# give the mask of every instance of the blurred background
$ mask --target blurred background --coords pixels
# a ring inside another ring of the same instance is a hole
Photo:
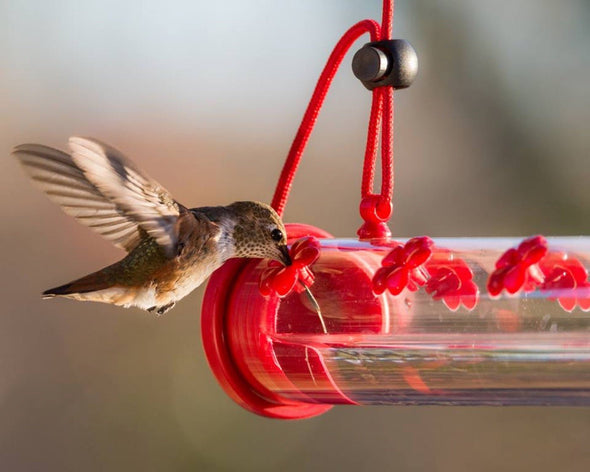
[[[202,287],[160,319],[139,311],[63,300],[41,301],[38,293],[118,260],[123,253],[64,214],[31,185],[9,153],[12,145],[35,141],[62,148],[71,134],[94,136],[123,150],[188,206],[224,204],[241,199],[270,200],[280,168],[324,62],[341,34],[352,24],[366,17],[380,19],[380,1],[327,0],[269,1],[125,1],[0,1],[0,104],[0,146],[1,286],[3,307],[0,316],[0,469],[15,471],[113,470],[292,471],[309,470],[548,471],[587,471],[590,467],[590,408],[338,407],[322,417],[298,422],[283,422],[252,416],[227,398],[210,373],[202,352],[199,317]],[[392,228],[395,235],[467,236],[588,234],[590,123],[590,5],[587,0],[502,0],[498,2],[397,0],[393,36],[408,39],[419,53],[420,73],[413,87],[396,94],[395,138],[396,182]],[[370,95],[350,73],[350,54],[335,81],[305,155],[286,212],[286,221],[312,223],[340,236],[354,236],[360,223],[357,210]]]

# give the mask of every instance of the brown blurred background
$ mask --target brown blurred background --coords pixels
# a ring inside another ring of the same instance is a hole
[[[590,469],[590,409],[562,408],[340,407],[307,422],[280,422],[257,417],[232,404],[215,381],[201,352],[199,317],[202,288],[181,302],[172,312],[158,319],[139,311],[63,300],[41,301],[39,292],[111,263],[123,254],[64,214],[29,183],[15,161],[8,157],[12,145],[34,141],[62,148],[70,134],[94,136],[122,149],[187,205],[220,204],[240,199],[270,200],[281,164],[324,62],[337,39],[353,23],[365,17],[380,18],[380,1],[301,0],[297,2],[247,1],[30,1],[0,2],[0,104],[0,147],[1,285],[3,306],[0,317],[0,469],[8,471],[120,470],[287,471],[313,470],[538,471],[586,471]],[[587,0],[399,1],[396,6],[394,36],[410,40],[419,53],[420,71],[415,86],[396,95],[396,208],[391,227],[396,235],[471,236],[479,235],[588,234],[590,120],[590,4]],[[370,96],[351,74],[349,55],[334,85],[302,163],[285,220],[311,223],[341,236],[354,236],[360,222],[357,212],[363,151]]]

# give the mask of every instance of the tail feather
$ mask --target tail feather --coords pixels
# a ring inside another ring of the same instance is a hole
[[[111,287],[112,283],[106,273],[102,270],[90,274],[60,286],[46,290],[43,294],[44,297],[62,296],[74,293],[86,293],[94,291],[101,290]]]
[[[59,296],[66,295],[72,293],[71,288],[73,283],[69,283],[53,288],[46,290],[42,293],[42,298],[45,299],[53,298]]]
[[[60,286],[46,290],[42,294],[42,298],[47,299],[57,297],[62,297],[73,298],[79,300],[86,300],[105,301],[105,295],[113,289],[114,285],[110,279],[104,271],[99,271]]]
[[[57,297],[62,297],[82,301],[89,301],[107,303],[125,307],[136,306],[145,309],[158,304],[155,298],[155,293],[150,292],[148,297],[141,300],[137,300],[138,293],[143,293],[139,287],[135,287],[122,285],[113,278],[109,267],[63,285],[43,291],[42,298],[47,299]]]

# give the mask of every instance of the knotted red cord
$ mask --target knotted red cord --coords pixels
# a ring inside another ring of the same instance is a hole
[[[386,223],[391,215],[392,209],[393,177],[393,87],[386,86],[374,88],[368,130],[362,181],[360,213],[365,222],[358,232],[360,239],[382,238],[389,236],[390,232]],[[334,48],[319,78],[310,101],[290,149],[279,179],[272,202],[273,208],[282,216],[294,178],[304,150],[312,131],[332,81],[345,55],[356,40],[365,33],[369,33],[372,41],[391,39],[393,16],[393,0],[384,0],[383,7],[382,26],[371,20],[364,20],[352,26],[342,37]],[[382,182],[380,194],[373,194],[374,177],[380,126],[382,137],[381,142]]]

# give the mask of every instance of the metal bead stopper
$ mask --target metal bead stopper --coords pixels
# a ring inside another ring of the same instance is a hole
[[[386,73],[389,63],[387,56],[384,52],[374,47],[368,46],[362,48],[354,55],[352,63],[352,69],[355,76],[360,80],[374,82],[380,80]]]
[[[355,55],[352,62],[352,69],[354,74],[369,91],[381,86],[392,86],[395,90],[409,87],[417,75],[418,63],[416,52],[409,42],[399,39],[366,43]]]

